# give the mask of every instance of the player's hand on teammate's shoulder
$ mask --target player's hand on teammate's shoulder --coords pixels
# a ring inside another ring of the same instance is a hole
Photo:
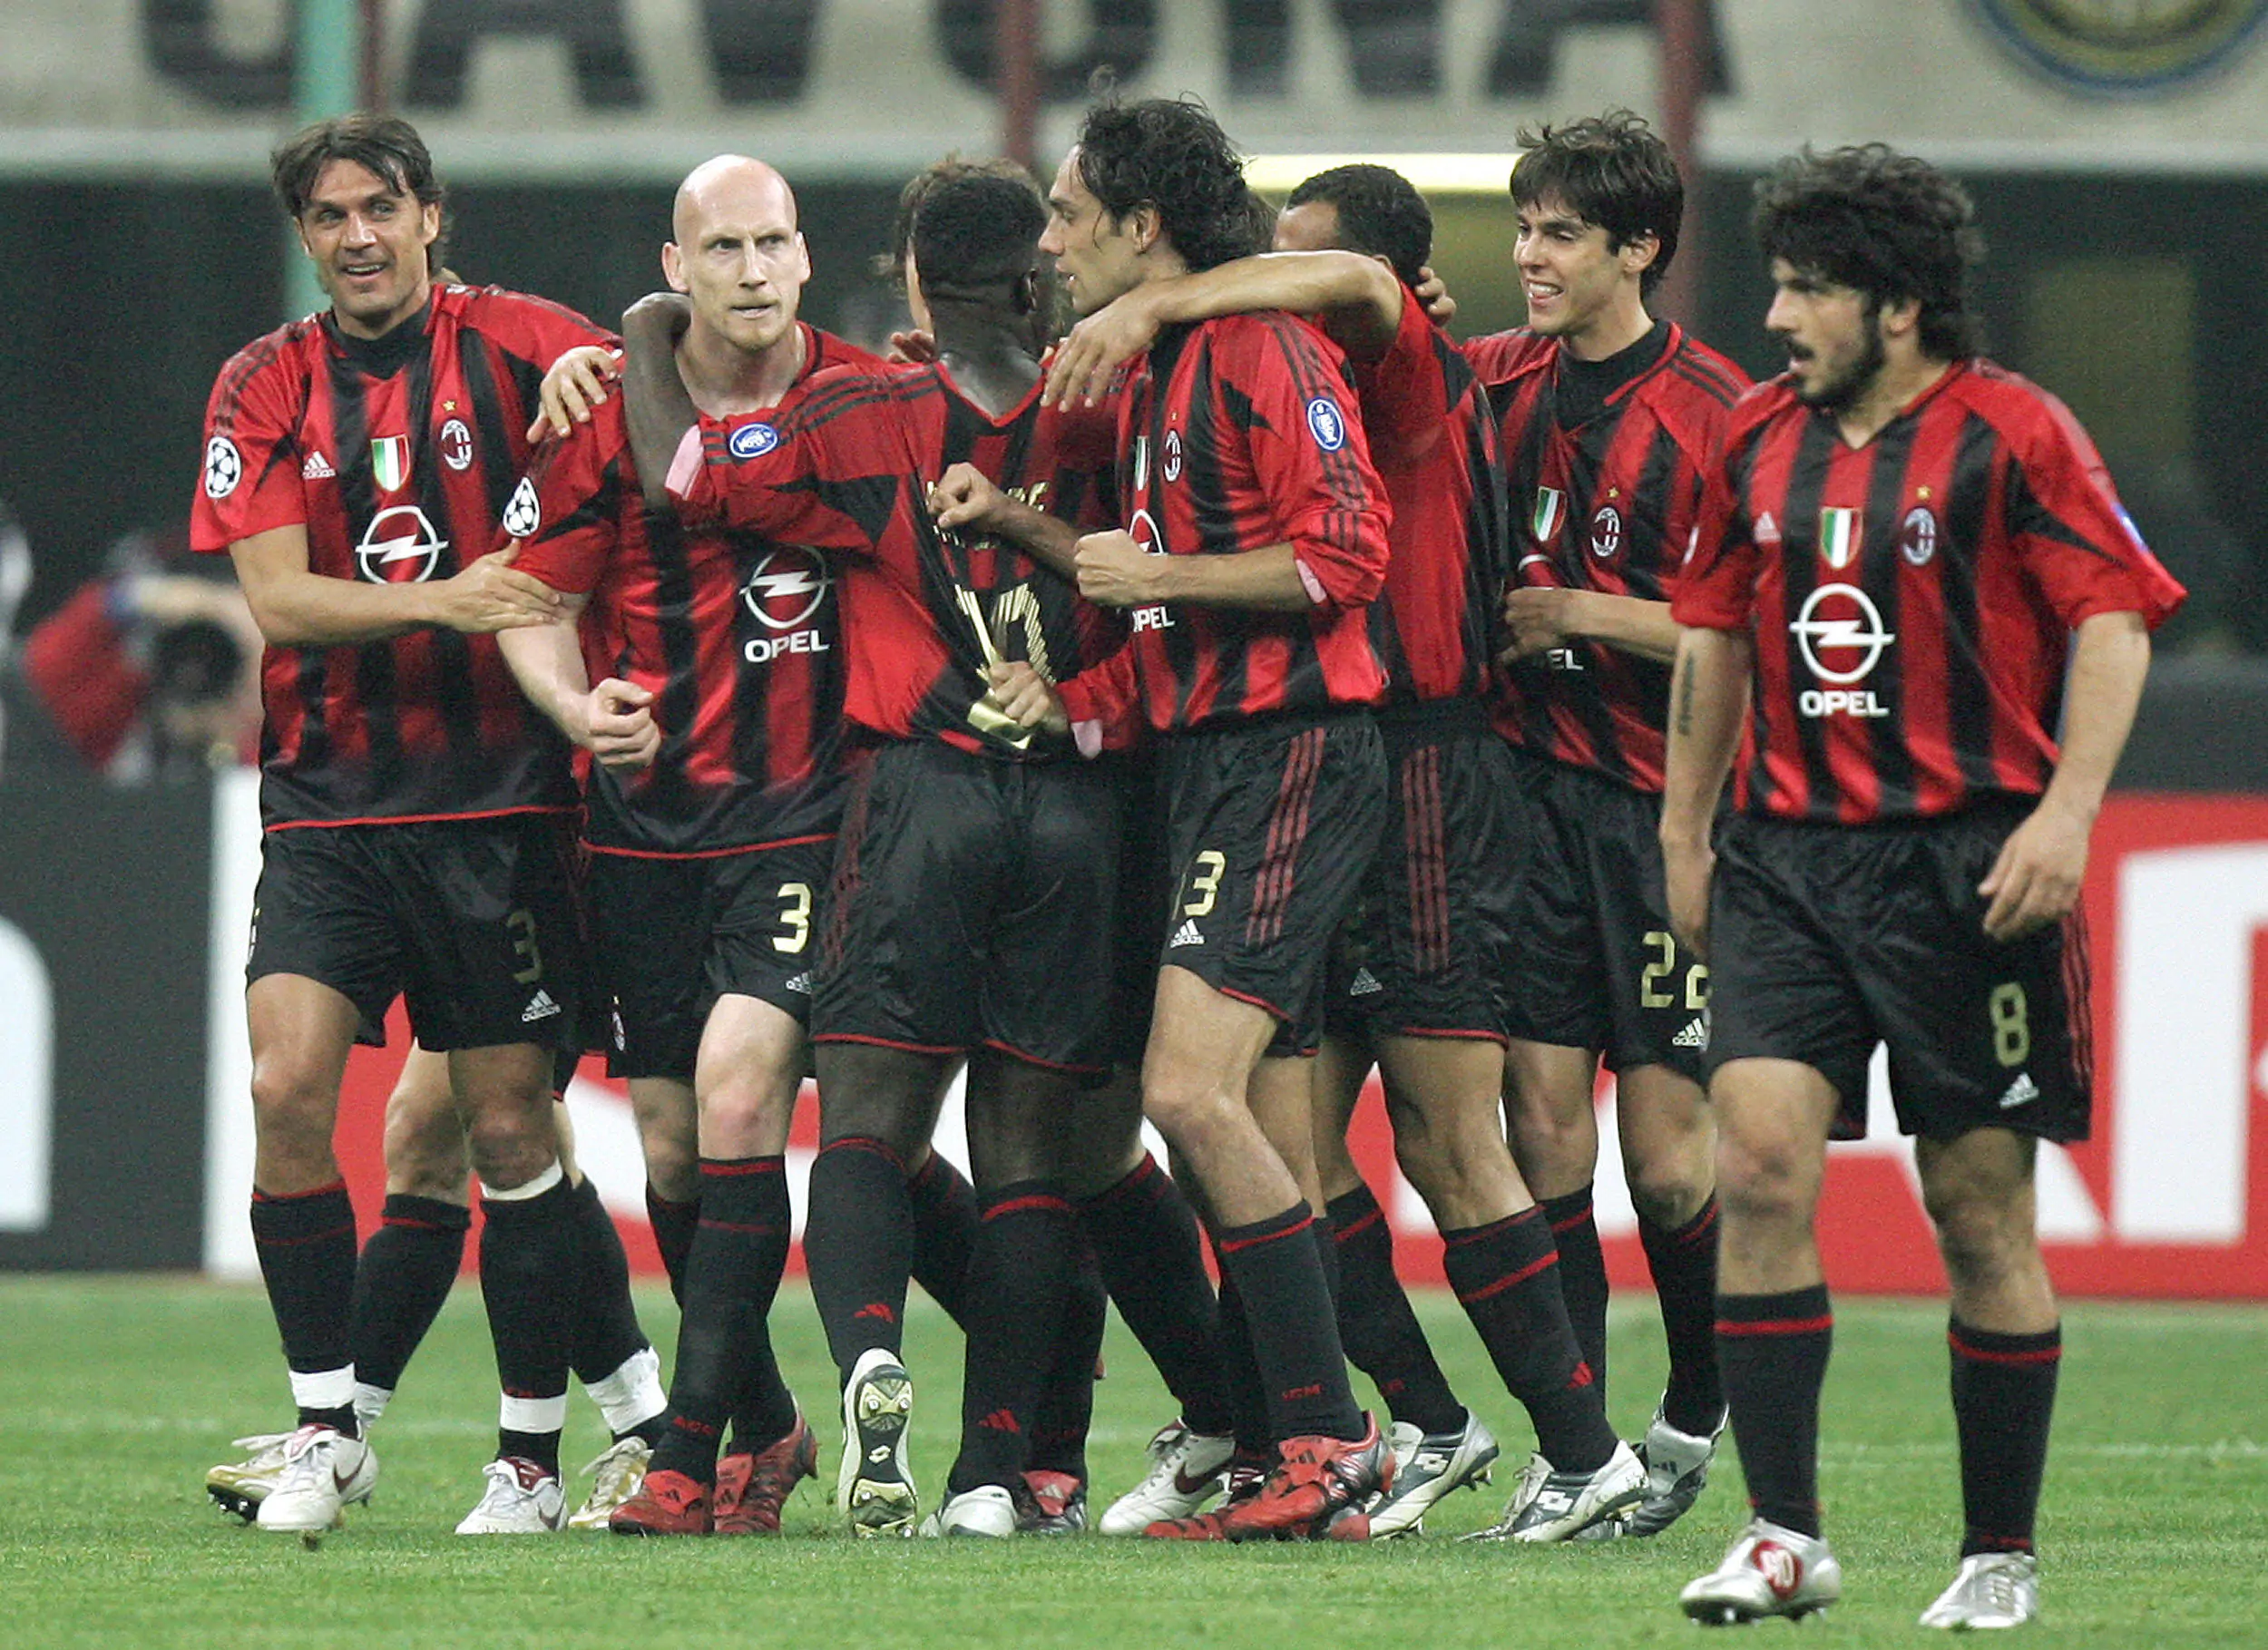
[[[889,336],[885,359],[894,364],[904,366],[922,366],[934,364],[938,357],[934,334],[918,327],[892,332]]]
[[[633,770],[650,766],[658,754],[661,735],[651,710],[654,695],[649,689],[621,679],[609,678],[593,686],[585,703],[586,722],[584,745],[602,766],[620,770]]]
[[[1454,319],[1458,307],[1442,278],[1428,265],[1419,269],[1419,284],[1412,289],[1430,318],[1437,325],[1445,327]]]
[[[2067,917],[2076,906],[2083,882],[2088,850],[2089,822],[2050,802],[2043,802],[2005,841],[1994,864],[1977,892],[1989,902],[1982,924],[1985,933],[1995,942],[2009,942]]]
[[[1510,644],[1499,657],[1500,663],[1508,663],[1565,645],[1570,637],[1572,591],[1562,588],[1537,586],[1510,588],[1504,596],[1501,613]]]
[[[550,434],[562,438],[571,434],[576,425],[588,423],[595,408],[607,399],[608,386],[621,377],[621,362],[617,353],[598,345],[581,346],[563,353],[547,370],[539,388],[540,413],[527,431],[527,438],[533,444]]]
[[[1018,660],[993,665],[986,669],[992,700],[1002,712],[1021,727],[1061,735],[1069,732],[1069,721],[1061,700],[1051,684],[1028,662]]]
[[[1147,606],[1160,599],[1149,581],[1162,559],[1144,553],[1130,534],[1120,529],[1087,534],[1078,540],[1074,553],[1080,595],[1100,605],[1113,607]]]
[[[559,593],[538,579],[512,566],[521,548],[517,540],[502,549],[476,560],[449,579],[430,586],[440,605],[437,624],[467,634],[486,633],[552,622],[564,616],[564,601]]]
[[[1048,374],[1041,398],[1043,405],[1097,405],[1109,395],[1112,376],[1121,365],[1151,347],[1160,327],[1156,313],[1143,290],[1139,287],[1078,321],[1050,356]]]

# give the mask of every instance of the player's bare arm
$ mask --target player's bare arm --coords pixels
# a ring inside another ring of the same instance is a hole
[[[1078,541],[1075,563],[1080,594],[1099,605],[1123,608],[1169,602],[1282,612],[1304,612],[1316,603],[1293,543],[1283,542],[1246,552],[1216,555],[1158,555],[1142,551],[1129,532],[1115,530],[1084,536]]]
[[[1061,699],[1051,683],[1027,662],[1019,660],[992,665],[986,671],[994,704],[1021,727],[1061,735],[1070,732],[1070,721]]]
[[[1714,868],[1712,829],[1717,803],[1734,760],[1747,712],[1753,641],[1745,633],[1687,628],[1681,632],[1673,674],[1660,834],[1664,854],[1668,913],[1677,938],[1700,956],[1706,958],[1709,889]]]
[[[596,407],[607,399],[610,386],[621,376],[617,352],[601,346],[588,345],[566,351],[549,366],[539,388],[540,414],[530,425],[525,436],[532,445],[549,434],[564,438],[577,424],[588,424]]]
[[[471,635],[549,623],[561,613],[561,598],[545,584],[512,566],[518,548],[513,544],[474,561],[449,580],[380,585],[315,573],[309,568],[306,529],[295,522],[232,543],[230,551],[247,601],[267,643],[279,646],[347,645],[382,639],[425,627],[442,627]]]
[[[608,766],[627,771],[650,766],[659,750],[661,734],[650,710],[654,694],[637,684],[611,677],[593,686],[589,683],[575,622],[587,598],[566,597],[562,617],[554,623],[523,629],[499,637],[499,648],[524,695],[574,743]]]
[[[2009,836],[1978,892],[1991,901],[1982,923],[1987,934],[1997,941],[2009,942],[2067,917],[2077,903],[2085,873],[2091,829],[2134,721],[2150,658],[2149,632],[2139,612],[2116,611],[2092,615],[2078,626],[2067,690],[2064,737],[2055,775],[2034,811]]]
[[[1144,283],[1080,321],[1058,347],[1051,360],[1043,401],[1051,405],[1100,401],[1117,368],[1149,347],[1162,327],[1270,308],[1319,316],[1334,339],[1356,356],[1374,359],[1390,346],[1400,322],[1404,288],[1380,259],[1352,252],[1331,250],[1258,254],[1195,273]]]
[[[953,531],[973,531],[1009,540],[1064,577],[1076,578],[1075,551],[1080,535],[1075,526],[1009,494],[971,464],[959,463],[950,466],[930,490],[927,503],[939,527]]]
[[[649,505],[658,509],[673,506],[667,486],[670,466],[700,416],[677,363],[677,345],[691,318],[688,300],[676,293],[655,293],[637,300],[622,317],[624,416],[634,460]]]
[[[1500,662],[1531,657],[1578,639],[1591,639],[1645,659],[1668,663],[1677,656],[1679,631],[1667,602],[1598,591],[1552,587],[1520,587],[1507,592],[1501,613],[1510,641]]]

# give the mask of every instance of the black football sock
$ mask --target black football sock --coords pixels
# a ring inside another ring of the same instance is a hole
[[[1674,1230],[1656,1225],[1640,1215],[1637,1226],[1659,1302],[1670,1363],[1663,1403],[1664,1418],[1671,1427],[1690,1435],[1707,1437],[1717,1424],[1723,1411],[1723,1388],[1717,1365],[1715,1336],[1718,1205],[1713,1194],[1689,1221]]]
[[[355,1377],[350,1351],[349,1326],[357,1269],[355,1216],[344,1180],[302,1194],[275,1196],[254,1190],[249,1215],[256,1250],[290,1372],[299,1423],[330,1425],[347,1437],[360,1436],[353,1402]]]
[[[1393,1267],[1392,1233],[1369,1187],[1360,1185],[1328,1205],[1341,1277],[1336,1305],[1340,1334],[1349,1361],[1374,1382],[1395,1421],[1413,1424],[1427,1434],[1453,1431],[1464,1425],[1466,1414],[1442,1375]]]
[[[618,1231],[601,1197],[595,1183],[587,1178],[572,1191],[578,1241],[579,1268],[572,1325],[571,1366],[587,1388],[601,1382],[650,1344],[640,1324],[631,1294],[627,1256]]]
[[[1226,1430],[1233,1436],[1238,1450],[1266,1455],[1275,1442],[1266,1400],[1266,1387],[1257,1362],[1246,1307],[1237,1289],[1235,1276],[1226,1264],[1216,1243],[1215,1255],[1222,1276],[1217,1305],[1221,1366],[1227,1395],[1228,1424]]]
[[[1075,1238],[1074,1258],[1048,1372],[1034,1405],[1029,1469],[1063,1472],[1084,1480],[1087,1476],[1085,1448],[1090,1425],[1107,1314],[1107,1297],[1095,1257],[1083,1238]]]
[[[858,1358],[869,1349],[883,1348],[894,1358],[901,1351],[904,1306],[914,1243],[914,1225],[903,1163],[882,1141],[865,1137],[846,1137],[825,1147],[815,1160],[810,1176],[805,1247],[811,1289],[841,1379],[846,1384]]]
[[[548,1184],[530,1196],[525,1186],[502,1196],[484,1189],[479,1262],[481,1283],[503,1395],[497,1454],[523,1458],[555,1474],[559,1469],[559,1439],[564,1421],[575,1292],[580,1284],[581,1244],[574,1192],[554,1164],[530,1185]]]
[[[357,1385],[390,1395],[446,1299],[462,1264],[470,1210],[453,1202],[391,1193],[384,1199],[381,1225],[362,1246],[355,1277],[349,1335]]]
[[[751,1332],[768,1311],[788,1246],[789,1219],[782,1157],[700,1160],[700,1218],[685,1268],[685,1300],[670,1391],[670,1428],[651,1465],[711,1482],[721,1429],[744,1391]]]
[[[1303,1199],[1269,1219],[1222,1229],[1219,1245],[1224,1266],[1235,1278],[1261,1377],[1273,1440],[1313,1435],[1352,1440],[1364,1436],[1364,1420],[1353,1397],[1325,1279],[1312,1213]]]
[[[1224,1366],[1220,1310],[1204,1266],[1200,1228],[1180,1187],[1147,1153],[1139,1165],[1117,1184],[1079,1205],[1080,1225],[1092,1247],[1110,1296],[1180,1407],[1182,1420],[1196,1432],[1219,1436],[1234,1430],[1228,1378]]]
[[[1071,1206],[1056,1182],[1031,1179],[999,1187],[983,1196],[978,1233],[967,1272],[967,1323],[960,1453],[948,1477],[948,1494],[957,1494],[988,1483],[1005,1489],[1014,1484],[1028,1459],[1036,1399],[1056,1348],[1065,1294],[1076,1266],[1077,1232]]]
[[[1602,1394],[1579,1349],[1558,1278],[1559,1262],[1542,1209],[1534,1206],[1489,1225],[1443,1233],[1446,1275],[1510,1391],[1527,1409],[1537,1435],[1539,1450],[1557,1471],[1588,1473],[1607,1463],[1619,1441],[1604,1416]]]
[[[1817,1490],[1818,1421],[1820,1399],[1832,1346],[1833,1317],[1828,1289],[1824,1284],[1775,1294],[1719,1294],[1716,1332],[1720,1366],[1734,1434],[1755,1513],[1774,1523],[1804,1535],[1818,1536],[1822,1528]]]
[[[1608,1382],[1607,1335],[1608,1289],[1603,1253],[1594,1216],[1592,1186],[1587,1184],[1577,1192],[1541,1201],[1559,1257],[1559,1282],[1578,1346],[1597,1383],[1603,1402]]]
[[[965,1331],[966,1277],[976,1243],[980,1207],[977,1193],[957,1167],[933,1149],[922,1168],[907,1179],[907,1192],[913,1213],[914,1235],[912,1277]]]
[[[699,1198],[680,1203],[666,1199],[649,1183],[645,1189],[645,1199],[653,1236],[674,1298],[681,1308],[684,1301],[683,1280],[686,1262],[697,1230],[699,1213]]]
[[[769,1332],[769,1317],[791,1246],[792,1215],[783,1157],[750,1160],[779,1166],[777,1171],[758,1176],[759,1223],[773,1227],[778,1235],[759,1245],[744,1284],[748,1313],[744,1323],[740,1378],[732,1410],[733,1450],[737,1452],[758,1451],[786,1436],[795,1427],[797,1405],[780,1372]]]
[[[1980,1330],[1949,1320],[1952,1399],[1960,1443],[1965,1525],[1961,1555],[2033,1551],[2034,1525],[2044,1473],[2062,1348],[2060,1326],[2035,1334],[2007,1334]]]

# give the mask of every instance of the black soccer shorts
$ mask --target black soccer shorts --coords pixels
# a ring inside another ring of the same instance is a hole
[[[855,785],[841,838],[812,1025],[815,1040],[867,1043],[941,1056],[987,1046],[1036,1065],[1085,1076],[1101,1075],[1112,1061],[1112,961],[1125,796],[1117,765],[1066,761],[1021,763],[974,755],[931,739],[885,745]]]
[[[719,996],[751,996],[808,1023],[817,944],[834,853],[832,836],[699,857],[655,857],[592,852],[586,884],[600,977],[615,1007],[609,1071],[617,1078],[664,1078],[692,1081],[702,1030]]]
[[[385,1016],[397,994],[406,998],[413,1033],[423,1047],[435,1051],[518,1044],[580,1050],[588,967],[571,873],[572,842],[560,815],[528,813],[493,817],[278,829],[265,833],[246,981],[280,973],[309,977],[347,995],[361,1016],[357,1041],[383,1047]]]
[[[1975,892],[2025,810],[2019,806],[1984,806],[1942,820],[1833,827],[1738,817],[1721,834],[1712,899],[1710,1069],[1755,1057],[1798,1060],[1823,1072],[1841,1100],[1833,1138],[1864,1136],[1867,1063],[1878,1040],[1888,1045],[1892,1089],[1901,1132],[1945,1141],[1978,1127],[1999,1127],[2063,1143],[2086,1138],[2090,1123],[2091,1078],[2083,920],[2077,916],[2006,945],[1985,937],[1980,922],[1989,903]]]
[[[1700,1082],[1707,1038],[1708,969],[1677,942],[1669,926],[1658,832],[1659,799],[1592,771],[1508,747],[1520,836],[1510,911],[1510,963],[1501,977],[1507,1027],[1520,1040],[1600,1051],[1613,1071],[1659,1064]]]
[[[1311,1055],[1320,1045],[1325,975],[1333,937],[1354,904],[1386,829],[1386,764],[1377,727],[1367,710],[1316,716],[1286,716],[1175,737],[1165,745],[1168,863],[1174,889],[1158,963],[1186,969],[1222,993],[1261,1007],[1279,1021],[1269,1056]]]
[[[1388,773],[1386,827],[1357,903],[1333,943],[1325,1004],[1325,1027],[1367,1034],[1506,1040],[1499,983],[1507,964],[1509,864],[1518,851],[1510,751],[1476,699],[1458,698],[1380,711],[1376,717]]]

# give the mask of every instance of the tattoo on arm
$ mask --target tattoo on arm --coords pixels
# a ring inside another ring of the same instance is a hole
[[[1694,693],[1692,673],[1684,661],[1680,659],[1677,672],[1677,731],[1680,737],[1691,737],[1693,733],[1693,702]]]

